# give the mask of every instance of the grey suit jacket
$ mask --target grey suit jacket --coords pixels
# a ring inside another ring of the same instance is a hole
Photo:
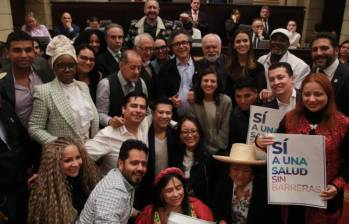
[[[210,154],[214,154],[220,149],[224,150],[228,147],[229,133],[229,124],[230,116],[232,109],[232,103],[230,98],[226,95],[220,93],[220,103],[217,107],[216,110],[215,125],[212,127],[209,126],[205,109],[203,105],[195,103],[190,108],[188,114],[189,115],[197,118],[200,124],[204,134],[203,138],[204,138],[205,149],[207,149]]]
[[[33,105],[33,110],[29,122],[29,132],[30,136],[41,144],[44,144],[54,140],[58,137],[70,137],[83,142],[86,140],[80,134],[76,127],[70,104],[61,87],[57,78],[54,79],[54,80],[46,84],[37,86],[34,88],[33,95],[34,100]],[[91,139],[98,132],[99,124],[99,117],[95,106],[90,96],[88,87],[85,83],[74,80],[78,85],[83,94],[83,95],[90,104],[95,118],[91,121],[90,136]]]

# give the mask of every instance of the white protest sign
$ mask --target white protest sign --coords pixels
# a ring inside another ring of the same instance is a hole
[[[278,126],[284,115],[284,113],[276,109],[269,108],[257,106],[251,106],[250,110],[249,125],[246,143],[249,144],[253,144],[257,135],[261,135],[269,133],[273,133],[277,131]]]
[[[216,222],[212,222],[204,220],[199,219],[185,215],[179,213],[171,212],[167,223],[170,224],[213,224]]]
[[[320,198],[320,192],[326,188],[326,165],[325,142],[325,137],[317,135],[306,135],[284,134],[273,134],[274,138],[274,143],[268,146],[267,154],[268,182],[268,203],[273,204],[301,205],[322,208],[327,208],[327,203]]]

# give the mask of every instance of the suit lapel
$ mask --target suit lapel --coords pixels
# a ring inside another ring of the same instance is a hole
[[[79,133],[77,133],[77,129],[76,127],[74,118],[72,114],[73,112],[70,105],[69,101],[65,95],[62,88],[59,83],[58,79],[56,78],[51,84],[52,89],[50,93],[53,102],[61,115],[66,121],[75,133],[79,135]]]
[[[5,91],[9,102],[15,107],[15,102],[16,104],[15,97],[15,91],[14,82],[14,78],[12,74],[11,68],[9,68],[8,73],[3,79],[5,85],[3,85],[4,91]]]

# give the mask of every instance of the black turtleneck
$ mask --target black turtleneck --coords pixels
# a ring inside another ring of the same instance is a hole
[[[325,111],[324,109],[317,112],[313,112],[309,111],[306,107],[304,113],[306,118],[309,123],[314,125],[315,124],[319,124],[324,118]]]
[[[87,195],[82,187],[82,178],[78,176],[79,177],[67,177],[69,188],[71,195],[73,206],[78,212],[80,214],[88,197],[88,195]]]

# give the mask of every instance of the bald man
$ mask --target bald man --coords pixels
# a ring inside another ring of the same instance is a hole
[[[54,34],[55,36],[60,35],[64,35],[70,39],[74,39],[79,33],[80,32],[80,28],[76,25],[72,23],[72,18],[69,12],[64,12],[61,17],[61,24],[58,26],[54,28]]]

